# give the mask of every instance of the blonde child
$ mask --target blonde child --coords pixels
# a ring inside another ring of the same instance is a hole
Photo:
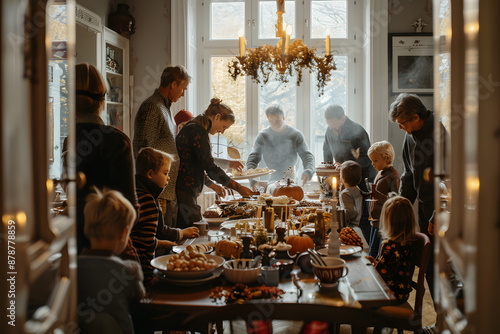
[[[143,275],[140,265],[136,261],[120,259],[117,255],[123,252],[127,245],[129,239],[129,235],[136,218],[136,213],[134,208],[128,200],[118,191],[104,189],[102,192],[94,188],[95,193],[88,194],[84,211],[84,234],[90,241],[90,249],[85,248],[78,257],[78,305],[79,323],[83,332],[95,332],[98,322],[111,316],[115,321],[106,321],[109,333],[120,331],[125,334],[133,333],[133,325],[129,310],[129,304],[140,299],[144,295],[145,291],[142,281]]]
[[[136,159],[136,191],[140,206],[139,211],[139,218],[132,230],[131,238],[139,256],[144,274],[145,279],[145,283],[150,283],[153,277],[153,268],[149,262],[154,258],[155,252],[158,248],[170,248],[183,238],[199,237],[199,230],[195,227],[191,227],[184,230],[170,227],[163,223],[163,214],[160,206],[158,202],[158,197],[170,179],[168,175],[173,158],[170,154],[148,147],[140,150]]]
[[[340,194],[340,200],[345,210],[346,222],[349,227],[358,227],[361,219],[363,207],[363,197],[359,188],[358,185],[361,181],[362,177],[362,170],[360,166],[356,161],[348,160],[341,164],[340,171],[340,180],[345,187]]]
[[[372,189],[372,199],[378,200],[374,204],[373,208],[370,214],[370,225],[371,225],[369,242],[370,248],[369,255],[373,257],[378,256],[380,244],[379,222],[382,206],[388,198],[389,193],[393,192],[398,193],[399,191],[400,179],[397,170],[392,166],[394,158],[394,150],[392,145],[386,141],[381,141],[373,144],[368,151],[368,155],[371,160],[374,167],[378,172],[375,178]]]
[[[406,302],[412,289],[411,285],[414,269],[414,259],[416,255],[415,232],[416,221],[412,205],[409,200],[401,196],[396,196],[388,199],[383,205],[380,223],[380,231],[384,239],[377,260],[368,257],[375,265],[375,267],[389,287],[394,292],[395,296],[400,303]]]

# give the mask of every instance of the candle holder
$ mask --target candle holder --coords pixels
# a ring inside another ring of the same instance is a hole
[[[333,163],[329,162],[321,162],[320,166],[316,167],[316,173],[320,187],[321,191],[320,199],[327,201],[332,198],[337,197],[339,190],[339,186],[340,182],[338,182],[340,178],[340,171],[336,169]],[[335,189],[334,190],[332,185],[334,176],[337,180]]]

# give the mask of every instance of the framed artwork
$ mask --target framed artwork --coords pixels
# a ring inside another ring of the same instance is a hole
[[[434,89],[433,68],[434,45],[432,35],[413,34],[391,34],[389,43],[392,59],[392,93],[399,93],[403,92],[412,93],[424,93],[432,94]]]

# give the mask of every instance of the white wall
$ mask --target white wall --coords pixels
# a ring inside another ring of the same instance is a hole
[[[432,32],[432,0],[388,0],[389,20],[388,30],[389,34],[394,33],[415,33],[415,29],[411,25],[416,19],[420,18],[429,25],[423,28],[423,32]],[[395,154],[394,166],[400,174],[403,172],[402,149],[405,131],[399,129],[397,125],[389,120],[388,131],[388,141],[394,146]],[[434,100],[432,95],[419,95],[425,105],[429,110],[433,110],[433,106]],[[392,94],[392,78],[389,74],[389,97],[388,95],[389,106],[396,98],[398,94]],[[389,63],[389,73],[391,73],[391,63]],[[389,56],[391,51],[389,50]]]

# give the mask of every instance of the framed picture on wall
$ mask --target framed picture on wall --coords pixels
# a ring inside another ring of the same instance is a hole
[[[403,92],[414,93],[433,93],[434,84],[433,75],[433,56],[434,52],[433,39],[432,35],[408,35],[392,34],[390,37],[390,44],[392,51],[392,88],[393,93],[399,93]]]

